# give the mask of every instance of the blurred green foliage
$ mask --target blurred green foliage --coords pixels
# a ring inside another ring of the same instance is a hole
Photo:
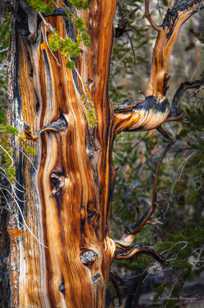
[[[77,8],[80,9],[87,9],[90,1],[88,0],[69,0],[70,4],[71,4]]]
[[[10,181],[13,181],[15,176],[15,169],[11,159],[12,155],[12,150],[10,145],[10,141],[8,137],[10,135],[17,134],[17,130],[13,127],[7,123],[7,85],[8,81],[7,74],[7,54],[9,46],[10,41],[11,27],[11,17],[9,12],[5,11],[5,13],[1,20],[0,27],[0,38],[1,36],[0,45],[0,147],[1,145],[0,152],[0,156],[1,176],[2,179],[2,170],[5,170],[6,175]]]
[[[54,1],[52,0],[45,1],[43,0],[27,0],[27,2],[33,9],[42,13],[48,13],[46,14],[52,13],[53,9],[53,7]]]
[[[184,115],[182,123],[171,123],[164,125],[173,137],[177,140],[162,163],[158,185],[158,207],[151,224],[146,225],[139,235],[134,238],[136,242],[152,246],[166,258],[166,264],[155,273],[155,277],[159,277],[163,272],[170,271],[173,278],[166,282],[165,277],[159,283],[151,284],[151,291],[155,294],[148,307],[179,307],[184,288],[189,282],[197,279],[204,270],[204,235],[203,231],[204,221],[204,128],[204,106],[203,102],[204,94],[204,88],[202,87],[198,90],[187,90],[180,102],[180,107]],[[156,164],[167,143],[157,131],[122,133],[114,140],[113,167],[116,171],[116,176],[112,201],[111,225],[113,238],[120,238],[130,224],[138,222],[151,205],[152,182]],[[148,80],[151,66],[151,54],[156,35],[144,18],[144,10],[143,1],[131,1],[125,0],[118,4],[118,9],[115,21],[115,35],[111,65],[110,94],[111,99],[116,107],[126,99],[140,102],[144,97],[146,84]],[[182,81],[200,79],[203,75],[203,70],[195,56],[195,47],[198,54],[203,54],[202,44],[199,50],[193,42],[197,42],[197,37],[190,34],[197,32],[198,22],[198,16],[196,16],[185,25],[174,51],[171,64],[171,78],[167,95],[171,99]],[[114,270],[125,282],[120,286],[122,291],[129,284],[138,282],[133,278],[143,270],[145,273],[141,282],[139,298],[141,294],[145,292],[146,285],[143,281],[149,281],[151,276],[149,272],[155,263],[150,257],[140,255],[135,259],[116,262]],[[161,17],[165,11],[167,3],[152,1],[152,12],[155,20],[160,23]],[[123,295],[126,304],[132,296],[127,290]],[[124,307],[141,307],[133,301],[132,306],[128,304]],[[190,42],[193,47],[186,52]]]

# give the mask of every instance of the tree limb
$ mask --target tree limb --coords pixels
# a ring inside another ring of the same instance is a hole
[[[185,93],[187,90],[192,89],[198,89],[203,86],[204,86],[204,78],[201,78],[203,79],[192,81],[187,81],[182,83],[176,91],[172,101],[171,112],[170,116],[178,116],[179,112],[178,113],[178,108],[180,101],[182,97]]]
[[[171,115],[170,106],[166,97],[167,85],[169,77],[168,72],[169,61],[173,48],[175,44],[182,25],[195,13],[199,10],[204,1],[204,0],[178,0],[171,9],[168,9],[161,26],[159,29],[153,53],[152,66],[150,76],[146,91],[146,96],[143,102],[133,104],[132,109],[128,107],[117,109],[113,116],[113,131],[115,134],[123,131],[134,131],[140,128],[148,130],[156,128],[167,121],[171,121],[170,116]],[[153,22],[150,16],[149,9],[149,0],[145,0],[145,16],[149,18],[151,23],[158,29]],[[174,100],[178,99],[179,94],[177,94]]]
[[[135,9],[133,9],[126,17],[126,14],[124,14],[122,5],[120,4],[122,3],[118,3],[119,15],[120,17],[118,25],[115,29],[115,37],[117,38],[121,37],[124,33],[128,33],[130,30],[129,23],[129,19],[132,18],[136,11],[137,12],[140,8],[141,7],[136,4],[135,5]]]
[[[147,88],[146,95],[152,95],[157,97],[161,97],[165,96],[166,87],[167,79],[168,79],[169,61],[174,46],[177,40],[180,31],[182,26],[193,14],[197,12],[204,0],[178,0],[171,9],[168,9],[163,21],[161,30],[158,34],[153,53],[152,66],[151,70],[150,79]]]
[[[115,277],[116,274],[112,272],[110,272],[109,276],[109,280],[112,282],[113,286],[115,289],[119,303],[120,306],[122,303],[122,298],[119,286],[118,285],[118,281],[120,281],[120,277],[118,275]]]
[[[126,246],[120,243],[121,242],[116,242],[116,249],[114,257],[114,259],[119,260],[123,260],[132,258],[140,254],[145,254],[149,255],[159,262],[162,263],[165,261],[163,257],[159,254],[152,248],[150,247],[137,244]]]
[[[154,22],[150,13],[149,4],[149,0],[145,0],[145,13],[144,15],[149,22],[153,29],[158,32],[161,30],[161,27],[159,26]]]
[[[127,228],[126,234],[123,235],[121,240],[129,244],[130,243],[134,240],[133,234],[134,235],[135,235],[141,231],[144,227],[145,225],[149,223],[151,218],[155,212],[157,207],[157,200],[158,184],[159,174],[161,165],[163,160],[167,154],[173,144],[173,141],[169,142],[171,143],[168,143],[161,156],[157,164],[155,174],[153,178],[152,198],[151,205],[150,209],[146,212],[140,220],[139,223],[132,225]],[[131,233],[132,237],[129,236]]]
[[[173,144],[174,141],[172,137],[168,131],[161,126],[157,128],[157,130],[164,138],[170,142],[172,142]]]
[[[153,96],[147,96],[144,101],[131,106],[125,106],[124,108],[120,107],[119,109],[115,111],[113,118],[113,129],[115,134],[116,134],[122,131],[135,131],[139,129],[150,130],[156,128],[165,122],[170,112],[170,105],[168,101],[165,97],[160,100]]]

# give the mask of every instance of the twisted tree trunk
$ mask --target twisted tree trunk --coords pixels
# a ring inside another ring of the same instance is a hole
[[[92,0],[88,10],[79,13],[87,25],[91,39],[91,48],[84,48],[77,61],[76,68],[71,70],[67,67],[65,58],[60,52],[53,54],[49,47],[48,42],[51,27],[55,28],[62,38],[72,34],[72,25],[61,16],[42,17],[27,6],[24,1],[19,1],[16,6],[13,54],[16,60],[12,62],[13,76],[10,87],[14,91],[11,95],[13,103],[13,122],[23,134],[26,143],[35,148],[34,163],[18,143],[19,153],[16,154],[17,170],[16,206],[20,215],[18,222],[11,216],[8,231],[10,236],[11,294],[11,307],[67,307],[80,308],[104,307],[105,287],[113,257],[120,259],[126,259],[140,253],[149,253],[159,259],[157,255],[146,247],[128,246],[128,242],[114,242],[109,237],[108,219],[111,178],[111,152],[114,135],[121,131],[139,128],[151,129],[159,126],[169,118],[170,110],[165,94],[168,60],[181,25],[197,10],[199,1],[187,1],[188,6],[184,7],[175,6],[173,18],[168,18],[173,11],[168,11],[163,24],[159,29],[158,37],[154,51],[152,71],[145,101],[141,104],[128,108],[122,108],[113,115],[107,97],[108,75],[112,41],[112,24],[117,0]],[[93,128],[89,126],[84,98],[88,94],[94,105],[97,120]],[[141,224],[140,230],[154,213],[155,207],[148,212]],[[57,1],[58,6],[62,5],[62,1]],[[138,226],[132,233],[137,234]]]
[[[23,1],[17,7],[15,28],[16,34],[17,82],[15,102],[16,106],[15,122],[18,127],[23,130],[31,146],[35,148],[35,168],[31,165],[29,160],[21,153],[18,158],[18,180],[25,189],[25,208],[21,203],[27,224],[32,233],[28,229],[17,237],[12,224],[10,222],[11,248],[11,255],[15,264],[17,264],[16,273],[12,275],[13,307],[103,307],[105,287],[108,275],[113,252],[112,242],[108,237],[108,225],[107,221],[110,189],[111,143],[111,112],[107,97],[107,83],[112,40],[112,23],[115,10],[115,0],[98,1],[94,0],[91,4],[88,12],[83,13],[83,18],[88,25],[92,43],[92,48],[84,49],[77,63],[77,68],[81,78],[77,78],[76,71],[66,67],[66,60],[60,53],[53,55],[47,43],[49,28]],[[97,127],[89,128],[85,117],[83,97],[83,82],[88,88],[94,103],[97,119]],[[47,18],[47,22],[57,30],[61,37],[65,37],[70,30],[61,16]]]

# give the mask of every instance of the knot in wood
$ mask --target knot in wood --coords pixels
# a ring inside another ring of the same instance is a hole
[[[98,255],[95,251],[91,250],[85,250],[85,252],[84,250],[80,256],[80,259],[83,264],[87,266],[93,264],[96,260]]]
[[[92,278],[93,283],[96,284],[101,278],[101,274],[99,272],[95,274]]]
[[[65,177],[63,175],[55,173],[56,172],[51,173],[50,177],[53,190],[52,188],[52,194],[55,195],[60,192],[60,191],[63,187],[65,183]]]
[[[65,290],[64,281],[62,281],[59,286],[59,291],[64,294],[65,294]]]
[[[93,159],[94,157],[94,151],[93,147],[89,146],[87,148],[87,154],[89,159]]]
[[[97,212],[97,211],[93,209],[92,211],[92,209],[88,209],[88,223],[92,223],[94,221],[99,219],[100,214],[98,213]]]

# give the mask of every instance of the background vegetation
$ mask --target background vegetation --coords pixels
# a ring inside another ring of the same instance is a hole
[[[165,257],[166,261],[164,267],[147,257],[139,257],[126,262],[118,262],[114,264],[112,290],[109,300],[116,305],[120,302],[126,307],[183,307],[192,303],[203,303],[204,297],[204,228],[204,190],[203,185],[204,181],[204,86],[197,90],[193,89],[186,91],[180,102],[180,108],[183,114],[183,121],[179,123],[166,124],[165,127],[176,141],[163,162],[160,174],[158,188],[158,207],[153,219],[136,238],[137,243],[144,243],[152,246]],[[116,175],[112,205],[112,212],[111,219],[113,235],[118,238],[130,224],[138,221],[150,205],[153,179],[156,164],[167,142],[156,130],[148,132],[126,133],[120,135],[115,141],[114,154],[114,167],[116,171]],[[115,25],[115,35],[111,65],[110,88],[111,99],[116,106],[126,99],[139,101],[144,98],[145,86],[149,76],[152,50],[156,34],[144,18],[144,12],[143,1],[127,1],[119,1]],[[201,20],[204,16],[201,11],[192,19],[186,23],[179,37],[171,62],[171,72],[167,97],[171,99],[182,82],[204,79],[204,31]],[[152,1],[153,16],[159,24],[163,15],[171,1]]]

